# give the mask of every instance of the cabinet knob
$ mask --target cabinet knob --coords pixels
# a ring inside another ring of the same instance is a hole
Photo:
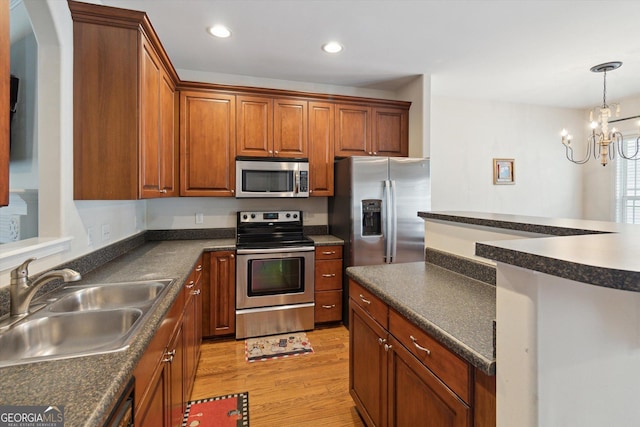
[[[417,339],[411,335],[410,338],[416,348],[420,350],[425,352],[428,355],[432,354],[430,353],[432,352],[428,349],[419,345],[417,342]]]
[[[230,256],[231,259],[235,258],[235,256],[236,255],[232,254]]]
[[[373,155],[377,155],[377,151],[376,153],[374,150]]]
[[[388,350],[392,349],[392,345],[386,344],[384,346],[385,351],[390,351]]]
[[[202,290],[198,289],[193,291],[190,293],[193,295],[200,295],[201,291]]]
[[[202,265],[198,265],[196,268],[196,271],[202,271],[203,268]]]
[[[276,150],[274,153],[276,154],[274,155],[278,155],[279,153],[280,152]]]
[[[193,280],[191,281],[186,285],[184,286],[189,289],[194,287],[195,283]]]
[[[372,155],[372,152],[368,152],[369,155]]]
[[[378,338],[379,345],[382,345],[386,343],[386,339],[380,338]]]
[[[231,189],[231,193],[234,194],[235,192],[235,190],[233,189]]]
[[[268,154],[273,154],[273,151],[271,150],[267,151],[270,153]]]

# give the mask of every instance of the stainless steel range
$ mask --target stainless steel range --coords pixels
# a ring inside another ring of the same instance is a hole
[[[237,213],[237,234],[236,245],[237,251],[236,284],[236,339],[314,329],[314,263],[315,253],[314,242],[303,234],[302,211],[242,211]]]

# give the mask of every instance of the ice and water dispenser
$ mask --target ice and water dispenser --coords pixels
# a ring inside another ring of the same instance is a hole
[[[382,227],[381,229],[382,221],[381,214],[382,200],[378,199],[366,199],[361,201],[362,207],[362,236],[378,236],[382,235]]]

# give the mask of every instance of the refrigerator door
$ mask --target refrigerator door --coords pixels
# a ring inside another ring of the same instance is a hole
[[[351,215],[353,220],[351,234],[351,266],[357,266],[381,264],[385,262],[385,256],[387,228],[386,222],[387,210],[385,199],[385,182],[388,178],[388,158],[380,157],[351,157],[351,167],[352,171],[351,178]],[[372,227],[372,220],[374,224],[379,218],[381,227]]]
[[[390,222],[394,225],[392,236],[392,262],[397,263],[407,262],[424,261],[424,221],[417,215],[419,211],[429,211],[431,207],[430,178],[430,165],[428,159],[414,158],[389,158],[389,178],[391,182],[393,198],[395,205],[392,209],[393,215]]]

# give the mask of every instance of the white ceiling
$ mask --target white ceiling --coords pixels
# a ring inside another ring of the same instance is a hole
[[[325,84],[385,89],[395,89],[416,75],[431,74],[433,94],[575,108],[592,107],[602,102],[602,75],[589,72],[590,66],[611,61],[623,61],[623,67],[607,75],[608,101],[640,94],[640,1],[610,0],[529,0],[266,0],[101,0],[104,5],[146,11],[176,68]],[[215,23],[222,23],[230,27],[233,36],[228,39],[214,39],[205,29]],[[321,51],[320,46],[331,39],[339,40],[345,47],[343,52],[332,56]]]

